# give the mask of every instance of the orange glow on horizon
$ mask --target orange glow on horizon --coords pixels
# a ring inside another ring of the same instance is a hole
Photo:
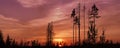
[[[59,39],[55,39],[53,40],[55,44],[56,42],[56,45],[59,45],[57,46],[62,47],[64,43],[63,42],[64,40],[60,38]]]
[[[55,39],[52,41],[59,42],[63,42],[63,39]]]

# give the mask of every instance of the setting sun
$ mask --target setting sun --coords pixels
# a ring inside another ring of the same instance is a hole
[[[63,42],[63,39],[54,39],[55,42]]]
[[[65,40],[61,39],[54,39],[54,41],[56,44],[57,45],[60,47],[64,46],[63,45],[63,41]]]
[[[120,48],[120,8],[120,0],[0,0],[0,48],[111,48],[109,47],[116,48]]]

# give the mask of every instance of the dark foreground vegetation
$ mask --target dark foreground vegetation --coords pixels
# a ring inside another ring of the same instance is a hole
[[[42,45],[36,40],[25,42],[21,41],[20,43],[16,42],[15,39],[11,39],[8,34],[8,36],[7,36],[6,40],[3,40],[3,35],[1,31],[0,34],[0,48],[120,48],[120,43],[114,43],[111,41],[107,41],[104,43],[99,42],[94,44],[89,43],[85,42],[82,42],[81,45],[75,45],[77,46],[69,45],[70,46],[66,45],[58,46],[61,44],[53,45],[43,45],[45,46]]]

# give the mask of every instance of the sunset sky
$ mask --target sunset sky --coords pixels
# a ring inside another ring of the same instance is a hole
[[[67,40],[71,41],[72,37],[72,20],[70,16],[72,9],[77,7],[78,3],[78,0],[0,0],[0,30],[2,30],[5,38],[8,34],[13,38],[19,41],[21,40],[25,40],[26,41],[36,39],[40,41],[43,41],[46,37],[47,24],[52,21],[54,22],[54,38],[58,38],[62,39],[66,41]],[[97,27],[99,30],[99,36],[102,31],[102,28],[105,28],[106,32],[105,31],[106,39],[107,39],[115,41],[115,42],[120,41],[120,9],[120,0],[94,0],[94,2],[93,2],[90,0],[84,0],[84,1],[81,0],[81,7],[83,2],[85,3],[87,9],[86,10],[90,9],[93,4],[95,3],[99,9],[99,16],[101,16],[101,18],[97,19]],[[83,40],[83,17],[81,14],[81,37]],[[86,12],[86,24],[87,22],[87,14]],[[86,30],[88,26],[88,24],[87,23],[86,26]],[[80,8],[83,9],[82,7]]]

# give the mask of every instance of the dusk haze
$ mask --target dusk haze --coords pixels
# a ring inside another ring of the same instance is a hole
[[[88,48],[87,46],[91,46],[90,48],[93,48],[97,46],[97,48],[110,48],[109,44],[110,45],[114,48],[120,48],[120,0],[0,0],[0,48],[27,48],[60,48]],[[13,42],[16,42],[16,45],[13,47]],[[3,37],[4,42],[2,45],[2,35]],[[19,43],[23,42],[23,46]],[[6,46],[7,42],[7,40],[9,45]],[[36,44],[35,46],[31,46],[35,43]],[[10,42],[9,40],[8,38],[10,38]],[[85,46],[84,44],[86,44],[86,47]],[[26,44],[26,45],[24,44],[25,42]],[[100,45],[102,44],[103,46]],[[7,47],[4,47],[5,46]]]

